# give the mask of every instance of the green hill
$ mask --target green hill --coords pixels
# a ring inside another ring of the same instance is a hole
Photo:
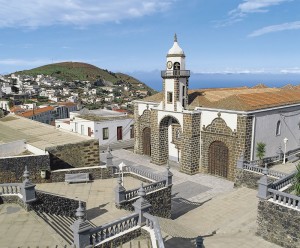
[[[85,81],[95,81],[100,79],[109,81],[115,84],[119,82],[127,82],[133,85],[140,84],[140,83],[144,85],[145,89],[149,90],[152,94],[156,92],[151,88],[146,85],[133,77],[122,73],[114,73],[108,70],[102,69],[90,64],[78,62],[64,62],[60,63],[56,63],[43,66],[39,67],[29,70],[19,71],[14,74],[35,76],[40,74],[52,76],[65,81],[72,81],[76,80]]]

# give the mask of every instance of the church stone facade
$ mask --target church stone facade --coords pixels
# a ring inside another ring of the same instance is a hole
[[[161,74],[163,81],[163,91],[140,101],[135,101],[134,113],[135,123],[135,145],[134,149],[136,153],[150,156],[153,164],[164,165],[169,161],[178,164],[180,171],[191,175],[201,172],[223,177],[234,181],[237,159],[243,154],[245,160],[256,160],[255,147],[256,142],[263,142],[267,144],[267,156],[276,155],[276,150],[283,146],[282,140],[284,136],[289,136],[288,130],[294,127],[294,122],[300,123],[300,90],[293,90],[293,104],[287,102],[287,100],[270,103],[266,103],[266,97],[277,98],[287,93],[284,89],[269,88],[263,85],[252,88],[245,87],[237,88],[189,90],[189,83],[190,71],[185,69],[185,54],[178,44],[175,34],[174,43],[167,55],[166,68]],[[283,121],[285,127],[281,129],[281,134],[271,138],[263,134],[270,132],[273,137],[278,124],[282,120],[281,111],[287,111],[299,119],[291,118],[289,126]],[[294,141],[289,143],[288,149],[293,149],[300,144]],[[265,120],[265,116],[274,116],[270,119]],[[300,142],[300,132],[296,134]],[[269,129],[274,128],[274,133]]]

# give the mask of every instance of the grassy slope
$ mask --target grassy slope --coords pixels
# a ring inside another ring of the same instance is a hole
[[[64,62],[60,63],[51,64],[39,67],[33,69],[16,72],[16,74],[19,74],[35,76],[39,74],[49,75],[65,81],[81,80],[82,81],[94,81],[98,79],[103,79],[115,83],[119,81],[123,81],[128,82],[134,85],[141,83],[143,83],[136,79],[128,75],[121,73],[114,73],[97,67],[89,64],[77,62]],[[145,84],[145,88],[150,90],[153,94],[156,92]]]

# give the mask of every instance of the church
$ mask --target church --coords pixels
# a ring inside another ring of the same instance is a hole
[[[281,88],[271,88],[261,84],[251,88],[245,86],[237,88],[217,88],[189,90],[189,82],[190,72],[186,66],[186,57],[184,51],[179,45],[175,34],[173,45],[167,54],[166,67],[161,73],[163,87],[162,92],[135,102],[134,106],[135,132],[135,142],[134,149],[135,153],[151,156],[151,162],[158,165],[165,165],[169,160],[178,165],[180,171],[192,175],[198,173],[206,173],[234,180],[237,160],[242,154],[245,160],[249,161],[258,159],[256,155],[256,147],[258,142],[266,143],[266,152],[265,157],[274,156],[280,150],[288,151],[300,148],[300,86],[287,85]]]

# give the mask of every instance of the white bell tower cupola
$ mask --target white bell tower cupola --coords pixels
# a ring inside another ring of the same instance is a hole
[[[178,43],[177,39],[177,35],[175,33],[173,46],[172,46],[167,55],[166,70],[162,71],[161,75],[163,79],[163,88],[164,94],[163,107],[165,110],[172,111],[181,112],[187,107],[188,101],[188,80],[190,76],[190,71],[185,69],[185,56],[184,52]]]

